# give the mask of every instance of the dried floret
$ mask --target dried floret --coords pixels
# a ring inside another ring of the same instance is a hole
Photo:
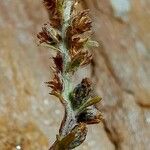
[[[43,0],[43,2],[48,12],[51,25],[55,28],[59,28],[61,26],[62,18],[62,12],[61,14],[62,8],[63,0]]]
[[[61,54],[60,53],[59,51],[55,57],[53,57],[54,64],[55,62],[55,67],[58,73],[61,72],[62,74],[63,70],[63,58]]]
[[[78,122],[82,122],[88,124],[96,124],[102,121],[103,120],[102,115],[99,110],[98,111],[95,107],[91,107],[89,108],[83,112],[81,113],[77,116],[77,120]]]
[[[49,86],[47,87],[51,87],[52,88],[52,92],[50,94],[54,93],[55,92],[60,92],[58,93],[62,92],[63,88],[62,82],[60,78],[56,72],[54,75],[54,76],[53,80],[52,80],[48,82],[45,83]]]
[[[55,45],[61,41],[61,37],[59,31],[53,28],[50,24],[51,23],[45,23],[42,28],[42,31],[37,34],[38,40],[39,38],[39,43],[42,44],[40,43],[45,43],[49,45]]]

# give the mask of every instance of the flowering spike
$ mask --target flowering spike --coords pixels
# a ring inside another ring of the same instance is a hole
[[[93,105],[99,102],[101,98],[92,96],[93,88],[91,80],[88,78],[84,78],[73,90],[72,83],[72,78],[74,73],[79,67],[83,67],[91,63],[92,58],[92,54],[89,52],[89,48],[93,47],[98,46],[98,43],[90,39],[92,23],[90,18],[88,15],[89,11],[87,10],[77,13],[75,5],[77,1],[75,0],[42,0],[47,10],[49,15],[49,19],[50,23],[44,24],[41,32],[37,36],[39,40],[39,44],[41,44],[47,47],[56,51],[56,56],[53,57],[54,66],[50,66],[54,75],[53,80],[46,82],[48,86],[52,89],[50,94],[56,96],[61,102],[64,107],[65,111],[64,117],[61,124],[59,131],[59,135],[57,136],[56,140],[49,150],[69,150],[73,149],[83,143],[86,138],[87,132],[87,124],[95,124],[100,122],[102,118],[101,114]]]

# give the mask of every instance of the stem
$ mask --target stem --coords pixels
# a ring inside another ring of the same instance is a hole
[[[61,32],[62,34],[62,42],[61,42],[59,47],[63,53],[64,62],[63,66],[64,66],[63,70],[64,70],[62,74],[63,85],[64,89],[62,95],[64,99],[65,103],[64,108],[65,106],[65,115],[62,124],[60,128],[60,136],[63,137],[67,135],[70,131],[72,129],[73,123],[74,125],[76,121],[74,113],[71,107],[71,106],[68,96],[69,98],[69,93],[70,93],[72,89],[71,76],[71,75],[66,73],[65,71],[68,63],[70,61],[69,50],[67,49],[66,36],[66,31],[69,25],[69,21],[71,18],[72,7],[73,5],[73,0],[65,0],[63,6],[64,10],[63,11],[63,20]]]

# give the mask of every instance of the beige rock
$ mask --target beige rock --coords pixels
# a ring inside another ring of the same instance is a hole
[[[102,106],[98,106],[104,113],[105,120],[104,124],[89,126],[88,136],[86,142],[81,146],[76,149],[81,150],[81,149],[92,150],[112,150],[116,149],[127,150],[150,150],[150,108],[150,54],[149,50],[150,46],[149,40],[150,36],[150,17],[149,12],[150,4],[148,0],[134,0],[129,3],[130,7],[129,11],[124,8],[123,19],[122,14],[118,16],[120,9],[110,0],[85,0],[84,6],[90,8],[93,21],[94,36],[101,45],[99,49],[93,50],[94,54],[94,61],[90,71],[89,68],[85,69],[85,74],[78,72],[76,78],[87,75],[87,71],[91,72],[92,77],[98,94],[103,98]],[[63,109],[60,103],[52,97],[48,96],[49,90],[45,85],[44,82],[49,80],[50,73],[49,68],[50,63],[49,58],[52,54],[49,50],[37,46],[35,38],[43,23],[47,22],[48,17],[40,1],[34,0],[28,0],[24,1],[16,0],[1,0],[0,5],[0,150],[12,150],[21,148],[25,150],[46,150],[54,140],[59,128],[63,115],[62,116]]]
[[[149,50],[150,46],[148,41],[150,34],[150,29],[149,22],[150,18],[149,11],[150,6],[148,1],[133,0],[128,3],[130,10],[125,14],[128,19],[124,21],[124,15],[116,16],[121,11],[121,7],[127,7],[122,4],[122,0],[95,0],[93,1],[85,1],[87,7],[91,9],[91,15],[94,20],[94,27],[96,39],[101,42],[102,48],[100,49],[94,50],[95,56],[92,76],[95,76],[97,91],[103,98],[103,109],[105,117],[105,130],[116,149],[131,150],[146,150],[150,149],[149,138],[150,140],[150,128],[149,119],[150,105],[150,52]],[[127,0],[124,1],[126,4]],[[116,6],[120,4],[121,6]]]

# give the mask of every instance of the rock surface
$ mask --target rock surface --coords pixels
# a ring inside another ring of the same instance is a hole
[[[107,0],[99,0],[87,1],[83,1],[87,4],[84,6],[90,8],[94,24],[95,35],[94,36],[101,44],[101,49],[94,50],[95,54],[92,74],[95,78],[96,87],[97,91],[103,98],[103,107],[102,107],[105,117],[105,122],[104,127],[107,134],[110,140],[116,148],[114,149],[129,150],[146,150],[150,149],[150,124],[149,120],[150,116],[150,69],[150,44],[148,40],[150,36],[150,10],[149,12],[150,5],[149,1],[135,0],[132,1],[128,0]]]
[[[103,106],[99,105],[98,108],[103,111],[105,118],[104,124],[89,126],[88,136],[86,142],[76,150],[112,150],[116,149],[125,150],[150,150],[150,86],[150,45],[149,41],[150,37],[150,2],[147,0],[125,0],[121,6],[123,0],[84,0],[83,6],[91,9],[91,16],[93,20],[94,37],[101,43],[101,48],[94,50],[94,60],[91,67],[91,74],[85,73],[90,68],[78,72],[75,79],[80,78],[85,75],[92,76],[95,83],[97,93],[103,98]],[[20,148],[24,150],[47,150],[49,146],[55,139],[55,135],[57,134],[62,117],[63,108],[58,101],[48,95],[49,89],[45,86],[44,82],[49,80],[50,73],[49,68],[51,52],[44,48],[37,47],[35,38],[43,23],[47,22],[47,14],[43,7],[41,2],[36,0],[28,0],[24,1],[14,0],[12,4],[10,0],[1,0],[0,5],[0,72],[1,70],[0,79],[0,150],[20,150]]]

